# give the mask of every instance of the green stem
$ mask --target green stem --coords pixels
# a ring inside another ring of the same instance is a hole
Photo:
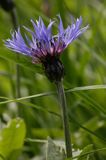
[[[21,92],[20,89],[21,91],[20,80],[20,67],[17,63],[16,65],[16,98],[20,98],[21,96]],[[13,8],[10,12],[11,17],[13,26],[16,31],[18,27],[18,18],[16,10],[16,8]],[[22,112],[23,112],[19,105],[19,103],[17,103],[19,116],[22,116]],[[17,53],[17,59],[19,59],[19,55]]]
[[[65,139],[66,151],[67,158],[73,157],[72,156],[72,148],[71,139],[69,126],[68,115],[67,107],[65,94],[63,86],[62,81],[61,82],[57,82],[56,84],[59,98],[60,102],[62,115],[63,125]]]
[[[10,12],[11,17],[13,26],[16,31],[18,27],[18,18],[16,10],[16,8],[13,8]]]

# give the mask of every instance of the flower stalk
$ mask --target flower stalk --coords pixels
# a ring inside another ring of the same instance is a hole
[[[65,139],[66,150],[66,154],[67,158],[73,157],[72,156],[72,148],[71,139],[71,135],[69,125],[68,116],[68,112],[67,107],[65,94],[64,89],[62,82],[62,81],[58,82],[57,81],[56,85],[59,98],[61,109],[62,118],[63,124],[64,133]]]
[[[10,12],[12,23],[15,30],[17,30],[18,26],[18,20],[16,8],[13,8]]]
[[[16,97],[19,98],[21,97],[21,93],[20,88],[21,90],[20,81],[20,67],[17,63],[16,65]],[[14,7],[10,12],[12,22],[13,26],[13,27],[16,31],[18,27],[18,18],[16,8]],[[19,103],[17,103],[18,108],[18,112],[19,116],[22,116],[22,110],[19,105]],[[19,59],[19,55],[17,53],[17,59]]]

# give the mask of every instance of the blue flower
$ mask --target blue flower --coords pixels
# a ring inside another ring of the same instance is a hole
[[[25,38],[23,38],[20,32],[20,28],[18,28],[18,30],[12,33],[12,38],[5,41],[5,46],[10,49],[16,52],[32,57],[33,64],[34,63],[42,63],[43,66],[47,77],[52,81],[60,81],[61,79],[64,75],[64,68],[62,63],[59,58],[61,53],[63,53],[64,49],[76,39],[84,32],[85,32],[88,27],[88,24],[86,27],[82,28],[81,27],[82,21],[82,17],[76,20],[76,22],[71,25],[67,25],[69,26],[65,29],[64,29],[62,21],[60,15],[58,15],[59,20],[58,31],[56,35],[53,35],[52,32],[52,27],[55,22],[56,21],[50,21],[49,25],[46,27],[41,17],[40,16],[38,22],[36,19],[36,23],[32,20],[31,20],[34,30],[35,31],[33,31],[28,28],[24,26],[24,27],[31,35],[31,40],[25,33]]]
[[[59,23],[58,28],[58,32],[56,35],[52,35],[52,27],[55,22],[56,21],[50,21],[49,25],[46,27],[41,17],[39,17],[39,19],[36,23],[32,20],[31,20],[34,30],[34,31],[31,30],[25,27],[24,27],[27,31],[31,33],[32,39],[30,40],[27,35],[25,35],[26,43],[20,32],[20,28],[17,29],[19,30],[12,33],[12,38],[5,41],[5,46],[10,49],[16,52],[32,57],[34,63],[38,63],[43,61],[48,55],[51,56],[59,56],[69,44],[70,44],[76,39],[84,32],[85,32],[88,27],[88,24],[86,27],[82,28],[81,29],[82,19],[81,17],[75,21],[77,22],[72,24],[73,25],[68,25],[68,26],[65,30],[60,16],[58,16],[60,22]]]

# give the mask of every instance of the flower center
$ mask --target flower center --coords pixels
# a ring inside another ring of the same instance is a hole
[[[64,67],[62,63],[59,58],[59,56],[54,56],[48,55],[45,57],[46,58],[42,60],[43,67],[46,75],[50,81],[55,82],[61,81],[62,77],[63,79],[64,73]]]

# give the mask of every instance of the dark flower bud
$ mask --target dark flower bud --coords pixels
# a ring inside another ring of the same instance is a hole
[[[60,61],[59,57],[49,55],[45,57],[45,61],[44,59],[42,63],[43,64],[44,70],[46,75],[51,82],[57,82],[61,81],[62,77],[63,79],[64,73],[64,67],[61,61]]]
[[[0,5],[4,10],[8,12],[14,8],[15,6],[13,1],[11,0],[0,0]]]

